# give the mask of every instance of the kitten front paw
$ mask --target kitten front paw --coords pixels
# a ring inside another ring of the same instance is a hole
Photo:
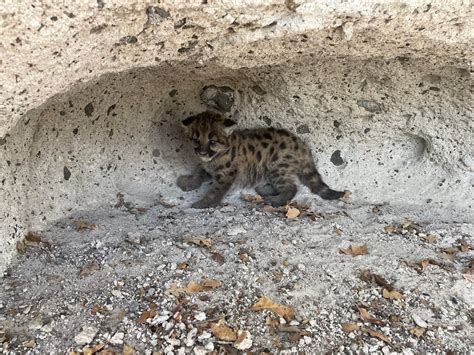
[[[289,201],[286,199],[278,195],[274,195],[276,196],[265,196],[264,199],[264,203],[265,205],[269,205],[273,207],[280,207],[286,205]]]
[[[198,189],[201,185],[192,175],[183,175],[179,177],[178,176],[177,182],[176,182],[179,188],[180,187],[182,191],[190,191]]]
[[[218,203],[211,203],[207,201],[200,200],[192,204],[191,207],[197,209],[205,209],[215,207],[219,206],[218,205]]]

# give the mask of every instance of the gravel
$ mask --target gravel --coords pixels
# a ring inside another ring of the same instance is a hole
[[[74,215],[56,222],[40,232],[41,242],[29,244],[3,276],[0,292],[0,349],[5,353],[33,351],[41,353],[84,352],[89,348],[119,352],[132,349],[139,353],[157,351],[167,354],[206,354],[212,351],[293,352],[351,352],[412,353],[448,351],[467,352],[471,347],[473,277],[466,269],[472,256],[472,238],[467,233],[473,225],[437,222],[416,221],[416,211],[400,213],[388,207],[358,206],[352,204],[319,202],[313,204],[297,218],[287,219],[284,212],[263,210],[262,206],[240,202],[229,208],[198,210],[176,207],[155,206],[139,213],[131,213],[125,208],[106,208]],[[250,308],[263,296],[294,310],[294,316],[280,316],[270,310],[255,311]],[[236,341],[223,341],[211,327],[221,319],[235,335]],[[356,256],[341,254],[339,249],[352,245],[368,245],[368,253]],[[185,291],[193,285],[204,285],[206,280],[217,280],[221,283],[190,292]],[[384,289],[397,291],[403,296],[399,299],[384,298]],[[78,220],[87,221],[91,227],[77,231],[74,224]],[[369,312],[371,320],[361,319],[361,306]],[[342,323],[354,325],[354,330],[345,332]],[[457,252],[444,253],[445,247],[460,248]],[[420,261],[428,258],[435,260],[422,267]],[[384,231],[387,225],[396,226],[391,234]],[[437,235],[436,241],[426,242],[428,235]]]

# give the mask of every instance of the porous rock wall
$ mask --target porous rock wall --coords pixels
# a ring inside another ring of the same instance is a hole
[[[222,112],[237,119],[241,127],[277,125],[292,130],[310,143],[324,179],[334,188],[351,190],[353,203],[388,203],[394,206],[414,206],[425,212],[425,218],[436,216],[452,221],[473,222],[474,144],[472,63],[473,19],[472,3],[459,1],[362,2],[356,1],[163,1],[159,4],[102,0],[67,4],[47,1],[20,2],[3,6],[0,25],[3,47],[1,52],[0,183],[0,269],[7,265],[15,250],[16,242],[30,229],[38,230],[70,213],[116,203],[119,192],[126,200],[143,206],[157,202],[162,197],[181,201],[183,208],[189,205],[173,182],[194,163],[178,122],[186,116],[208,108],[202,89],[211,86],[228,89],[234,100]]]

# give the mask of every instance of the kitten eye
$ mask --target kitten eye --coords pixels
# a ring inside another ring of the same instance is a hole
[[[213,145],[217,144],[217,141],[215,140],[209,140],[209,145]]]

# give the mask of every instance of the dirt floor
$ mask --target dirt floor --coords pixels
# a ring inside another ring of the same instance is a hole
[[[135,353],[196,354],[249,352],[257,354],[270,353],[375,352],[379,353],[466,352],[473,347],[474,296],[472,223],[431,223],[416,219],[417,213],[388,206],[365,206],[317,200],[307,207],[301,202],[288,209],[276,210],[261,205],[257,202],[234,202],[220,209],[196,210],[183,207],[183,201],[162,199],[161,204],[145,209],[127,204],[120,195],[116,206],[71,216],[38,233],[31,233],[18,246],[20,253],[3,278],[0,293],[0,349],[5,353]]]

